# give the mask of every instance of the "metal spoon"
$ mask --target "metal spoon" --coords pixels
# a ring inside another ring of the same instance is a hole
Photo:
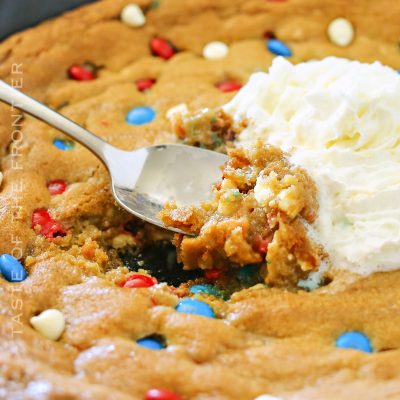
[[[104,163],[110,174],[112,191],[117,202],[125,209],[136,216],[148,222],[179,233],[186,233],[178,229],[164,226],[162,222],[157,216],[167,201],[174,200],[179,205],[192,205],[210,198],[212,184],[221,179],[221,172],[219,168],[228,159],[225,155],[215,152],[195,147],[177,144],[157,145],[130,151],[124,151],[113,146],[69,119],[32,98],[13,88],[4,82],[0,80],[0,100],[13,106],[45,122],[66,134],[90,150]]]

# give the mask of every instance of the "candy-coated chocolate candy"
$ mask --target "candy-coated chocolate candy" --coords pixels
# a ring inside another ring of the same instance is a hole
[[[372,352],[373,350],[372,346],[369,339],[366,335],[361,332],[355,331],[350,331],[342,334],[337,338],[336,343],[336,347],[340,348],[349,349],[353,349],[365,352]]]
[[[263,239],[261,235],[257,235],[254,240],[254,242],[253,249],[262,255],[264,255],[267,253],[268,247],[271,242],[271,240],[269,239]]]
[[[61,139],[54,139],[53,141],[53,145],[60,150],[67,151],[72,150],[74,146],[74,142],[69,140]]]
[[[48,183],[47,187],[51,195],[57,195],[61,194],[65,191],[67,187],[67,183],[63,180],[55,180]]]
[[[9,282],[21,282],[27,278],[27,273],[21,262],[11,255],[7,254],[0,255],[0,271],[3,277]]]
[[[144,106],[140,106],[134,108],[128,112],[126,118],[126,122],[132,125],[143,125],[149,123],[154,120],[156,116],[156,112],[150,107]]]
[[[209,284],[197,284],[199,285],[194,285],[190,287],[189,291],[194,294],[205,294],[212,295],[218,297],[223,297],[223,295],[220,290],[219,290],[215,287]]]
[[[228,82],[223,82],[216,85],[216,86],[220,91],[225,92],[230,92],[240,90],[242,86],[239,82],[233,81],[226,81]]]
[[[220,269],[212,269],[210,270],[205,270],[204,272],[204,276],[207,280],[212,281],[219,279],[223,274],[224,272],[224,270]]]
[[[269,39],[267,42],[267,47],[270,52],[276,55],[281,56],[288,57],[292,56],[292,52],[288,46],[281,41],[277,39]]]
[[[182,400],[181,396],[169,391],[160,389],[151,389],[146,393],[145,400]]]
[[[241,283],[247,286],[250,285],[257,283],[257,282],[259,278],[259,272],[260,268],[259,265],[253,264],[249,265],[247,265],[239,268],[236,274],[237,277]]]
[[[66,234],[65,230],[62,228],[61,224],[56,221],[52,218],[47,210],[42,209],[38,209],[33,212],[32,217],[32,227],[34,229],[36,225],[40,225],[40,233],[48,239],[51,239],[58,236],[65,236]]]
[[[141,346],[153,350],[160,350],[164,348],[165,348],[164,344],[160,341],[152,337],[145,337],[147,338],[138,339],[136,343]]]
[[[275,39],[276,37],[273,31],[269,30],[268,30],[263,33],[263,38],[266,39]]]
[[[131,274],[121,285],[122,287],[129,288],[145,288],[153,286],[158,283],[157,279],[143,274]]]
[[[176,311],[187,314],[195,314],[211,318],[215,318],[215,314],[212,308],[206,303],[202,301],[195,299],[187,298],[180,301],[176,307]]]
[[[70,78],[75,80],[82,81],[92,80],[95,79],[95,75],[93,71],[89,68],[87,66],[81,65],[72,65],[68,70],[68,74]]]
[[[138,91],[142,92],[147,90],[151,88],[155,83],[155,80],[153,79],[140,79],[135,82]]]
[[[156,37],[151,40],[150,45],[151,50],[154,55],[162,58],[167,60],[174,56],[176,52],[176,51],[169,41],[159,37]]]

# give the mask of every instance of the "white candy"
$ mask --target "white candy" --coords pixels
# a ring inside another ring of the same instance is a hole
[[[224,43],[219,41],[215,41],[213,42],[209,42],[203,49],[203,54],[204,58],[209,59],[220,59],[226,57],[229,51],[229,47]]]
[[[344,18],[337,18],[329,23],[327,32],[328,36],[332,43],[336,45],[341,47],[345,47],[349,45],[353,41],[354,35],[354,30],[353,26],[350,21]]]
[[[264,395],[259,396],[255,399],[253,400],[282,400],[282,399],[277,397],[264,394]]]
[[[54,341],[58,340],[61,336],[65,328],[65,320],[63,314],[59,310],[55,309],[47,309],[37,316],[31,317],[30,322],[34,329],[40,333],[47,338]]]
[[[134,4],[129,4],[123,8],[120,18],[126,24],[132,27],[140,27],[144,25],[146,21],[146,19],[141,8],[138,5]]]
[[[186,104],[185,103],[181,103],[169,109],[166,114],[167,119],[172,120],[176,119],[176,117],[187,113],[188,112],[188,108]]]

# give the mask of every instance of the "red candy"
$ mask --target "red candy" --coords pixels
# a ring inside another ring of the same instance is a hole
[[[157,279],[153,277],[141,274],[135,274],[137,273],[130,275],[126,280],[122,282],[120,286],[124,287],[125,288],[147,288],[153,286],[158,283]]]
[[[166,390],[156,389],[151,389],[146,393],[145,400],[182,400],[181,396],[178,395],[172,392]]]
[[[74,65],[69,68],[68,73],[70,78],[75,80],[82,81],[92,80],[95,79],[95,74],[90,70],[87,67],[79,65]]]
[[[254,245],[254,250],[261,254],[265,255],[267,253],[268,249],[268,247],[271,241],[268,239],[263,239],[260,234],[255,238]]]
[[[65,230],[62,228],[61,224],[56,221],[52,218],[47,210],[42,209],[38,209],[33,212],[32,219],[32,229],[39,224],[41,228],[40,233],[48,239],[51,239],[58,236],[65,236],[66,234]]]
[[[150,46],[153,53],[153,54],[157,56],[167,60],[174,56],[176,52],[172,45],[166,40],[158,37],[151,39]]]
[[[269,30],[268,30],[263,33],[263,38],[266,39],[275,39],[276,37],[274,33],[275,32],[273,32]]]
[[[239,90],[242,86],[239,82],[233,81],[228,81],[226,82],[220,83],[215,86],[221,91],[224,92],[230,92]]]
[[[154,85],[155,81],[154,79],[140,79],[135,82],[136,84],[137,89],[141,92],[142,92],[149,89]]]
[[[216,280],[221,277],[221,276],[224,272],[223,270],[219,269],[213,269],[209,270],[205,270],[204,275],[206,279],[212,281],[212,280]]]
[[[55,180],[48,183],[47,187],[51,195],[57,195],[61,194],[65,191],[67,187],[67,183],[63,180]]]

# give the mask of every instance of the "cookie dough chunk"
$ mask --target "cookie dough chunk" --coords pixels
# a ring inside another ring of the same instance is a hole
[[[294,285],[310,271],[315,270],[321,262],[322,250],[308,238],[306,226],[315,220],[318,208],[315,185],[304,170],[289,163],[282,151],[273,146],[265,145],[260,141],[250,149],[232,149],[228,151],[229,159],[223,170],[223,180],[214,186],[214,197],[212,201],[203,203],[199,206],[179,207],[173,203],[168,203],[160,216],[166,225],[182,229],[195,235],[195,237],[176,235],[174,241],[178,251],[178,255],[186,269],[224,269],[262,262],[265,266],[265,279],[268,284],[280,286]]]

